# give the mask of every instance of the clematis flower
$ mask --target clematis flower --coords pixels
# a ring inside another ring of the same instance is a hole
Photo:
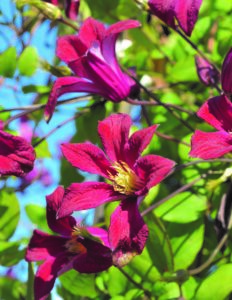
[[[214,86],[216,83],[217,85],[220,78],[220,74],[218,70],[216,70],[214,66],[213,66],[207,61],[203,58],[197,55],[196,54],[195,59],[196,67],[198,75],[199,78],[204,85],[209,86]]]
[[[79,92],[83,92],[97,94],[107,99],[118,102],[130,96],[131,97],[138,93],[138,86],[130,77],[121,70],[116,57],[115,48],[116,39],[121,32],[128,29],[140,26],[140,22],[132,20],[121,21],[105,28],[103,24],[92,18],[87,18],[81,27],[78,35],[71,35],[60,37],[58,40],[56,54],[62,60],[71,68],[76,76],[62,77],[58,78],[54,84],[45,109],[45,117],[48,122],[54,111],[58,97],[66,93]]]
[[[203,0],[148,0],[148,4],[150,13],[156,16],[169,26],[174,29],[179,25],[186,35],[191,36],[194,27],[197,20],[199,11],[202,1]]]
[[[0,176],[3,175],[3,176],[8,175],[23,176],[32,170],[34,165],[35,156],[35,152],[33,148],[24,138],[12,135],[4,131],[0,130]]]
[[[80,2],[80,0],[65,0],[65,13],[67,17],[73,20],[76,20],[79,10]],[[52,4],[56,6],[59,6],[59,1],[57,0],[44,0],[44,1]]]
[[[111,201],[121,200],[119,205],[111,216],[111,222],[109,230],[109,238],[111,247],[113,251],[113,259],[115,265],[123,266],[135,255],[141,253],[145,245],[148,234],[148,230],[138,210],[138,206],[143,197],[148,193],[149,189],[161,182],[170,172],[175,162],[160,156],[154,155],[141,156],[141,154],[150,142],[158,125],[151,126],[145,129],[138,130],[129,137],[129,131],[132,124],[129,115],[123,114],[114,114],[99,123],[98,130],[105,152],[96,146],[89,142],[77,144],[62,144],[62,151],[67,160],[75,167],[85,171],[105,177],[108,183],[100,182],[95,182],[73,183],[67,189],[65,193],[64,199],[58,212],[58,217],[63,217],[75,211],[89,209]]]
[[[58,187],[52,194],[46,197],[47,205],[47,220],[49,228],[60,235],[51,235],[38,230],[34,231],[26,252],[26,261],[44,261],[39,267],[35,276],[34,287],[35,300],[43,300],[47,298],[53,287],[57,277],[63,273],[73,268],[74,269],[81,273],[96,273],[108,269],[112,264],[112,260],[111,251],[108,246],[108,239],[107,232],[100,228],[89,227],[85,228],[79,224],[72,216],[68,216],[62,219],[57,220],[56,217],[57,210],[59,209],[64,194],[64,190],[62,187]]]
[[[198,112],[197,115],[217,130],[216,132],[203,132],[197,129],[192,137],[191,146],[190,156],[194,157],[198,157],[204,159],[212,159],[220,157],[227,153],[232,152],[232,138],[231,134],[232,130],[232,104],[225,95],[223,95],[216,97],[212,98],[205,102]]]
[[[227,94],[229,97],[232,93],[232,56],[232,47],[228,52],[225,58],[223,63],[222,68],[221,80],[222,88],[225,94]]]

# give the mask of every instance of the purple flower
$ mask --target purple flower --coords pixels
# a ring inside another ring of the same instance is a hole
[[[73,20],[76,20],[79,10],[80,2],[80,0],[65,0],[65,13],[67,17]],[[58,0],[44,0],[44,1],[52,4],[56,6],[59,6],[59,4]]]
[[[177,24],[178,21],[178,24],[185,33],[186,35],[191,36],[194,27],[197,20],[199,11],[202,1],[203,0],[148,0],[148,3],[151,14],[155,15],[159,18],[165,23],[172,28],[176,30]]]
[[[3,175],[3,176],[8,175],[23,176],[32,170],[34,165],[35,156],[35,152],[33,148],[24,138],[20,137],[14,136],[1,130],[0,131],[0,176]]]
[[[221,80],[222,88],[225,94],[228,94],[229,97],[232,93],[232,47],[227,54],[224,60],[222,68]]]
[[[195,57],[196,67],[198,75],[198,76],[203,84],[207,86],[213,86],[216,84],[218,84],[220,78],[220,74],[218,70],[216,70],[214,66],[213,66],[207,61],[203,58],[197,55]]]
[[[151,126],[145,129],[138,130],[129,137],[129,131],[132,124],[130,117],[125,114],[114,114],[99,123],[98,132],[105,150],[105,154],[101,149],[89,142],[77,144],[62,144],[62,151],[67,160],[75,167],[85,171],[105,177],[109,183],[99,182],[94,182],[74,183],[66,190],[65,195],[58,214],[59,217],[65,216],[75,211],[93,208],[110,201],[121,200],[120,204],[112,215],[109,231],[109,238],[111,247],[113,251],[113,256],[114,264],[121,266],[127,263],[133,256],[142,252],[148,235],[148,230],[138,210],[138,206],[143,197],[148,193],[149,189],[161,182],[170,172],[174,165],[173,161],[157,155],[147,155],[142,157],[141,154],[150,142],[158,125]]]
[[[47,220],[49,228],[60,235],[52,235],[36,230],[34,231],[26,252],[26,261],[44,261],[39,267],[35,276],[34,287],[35,300],[43,300],[47,298],[53,287],[57,277],[63,273],[73,268],[74,269],[81,273],[96,273],[108,269],[112,264],[112,260],[111,251],[108,246],[108,239],[107,232],[100,228],[90,227],[86,228],[77,223],[75,219],[70,216],[57,220],[56,215],[64,195],[64,190],[62,187],[58,187],[52,194],[46,197],[47,205]]]
[[[232,104],[225,95],[223,95],[216,97],[212,98],[205,102],[198,112],[197,115],[219,131],[213,132],[203,132],[197,129],[192,137],[191,148],[190,156],[194,157],[198,157],[204,159],[212,159],[220,157],[227,153],[232,152],[232,138],[231,134],[232,130]]]
[[[141,25],[138,21],[131,20],[121,21],[106,28],[103,24],[92,18],[87,18],[81,27],[78,35],[63,36],[58,39],[57,49],[56,53],[59,58],[68,64],[76,76],[62,77],[57,79],[53,87],[49,97],[48,102],[45,108],[45,118],[49,121],[54,111],[58,97],[64,94],[74,92],[84,92],[96,94],[113,101],[118,102],[128,97],[138,93],[138,86],[128,75],[122,72],[118,63],[115,52],[115,46],[116,40],[120,32]]]

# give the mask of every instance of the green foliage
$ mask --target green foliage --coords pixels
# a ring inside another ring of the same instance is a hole
[[[25,206],[25,210],[27,214],[27,215],[32,223],[33,224],[42,231],[49,232],[50,230],[48,227],[46,219],[46,209],[43,207],[37,204],[29,204]]]
[[[20,56],[18,60],[18,68],[21,75],[27,76],[31,76],[35,73],[38,66],[39,59],[38,55],[37,50],[35,47],[29,46],[27,47],[26,47]]]
[[[17,63],[17,52],[16,48],[12,46],[13,47],[10,47],[6,50],[0,54],[0,75],[6,77],[13,77],[16,69]]]

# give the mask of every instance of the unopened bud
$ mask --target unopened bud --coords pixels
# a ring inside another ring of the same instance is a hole
[[[222,68],[221,80],[222,86],[223,91],[227,94],[232,94],[232,47],[227,54],[224,60]]]
[[[219,71],[216,70],[214,66],[211,65],[208,61],[201,57],[196,55],[195,58],[196,67],[198,75],[199,78],[204,85],[208,86],[212,86],[218,83],[220,78],[220,74]]]

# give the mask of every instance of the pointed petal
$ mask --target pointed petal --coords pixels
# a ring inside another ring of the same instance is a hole
[[[125,147],[125,150],[127,154],[125,155],[126,159],[126,162],[131,166],[133,166],[135,162],[141,154],[146,147],[147,147],[151,140],[158,126],[159,125],[154,125],[140,130],[139,130],[132,134],[130,138],[129,139],[128,143]]]
[[[216,84],[218,84],[220,78],[220,74],[218,70],[213,67],[215,66],[212,65],[206,60],[200,56],[196,55],[195,58],[196,67],[198,75],[199,78],[204,85],[209,86],[213,86]]]
[[[106,153],[112,162],[121,161],[126,161],[124,157],[125,153],[124,152],[124,147],[128,140],[129,133],[130,127],[132,123],[131,119],[129,115],[123,114],[114,114],[103,120],[99,122],[98,128],[98,132],[100,137]]]
[[[60,235],[70,236],[72,232],[73,228],[76,224],[75,220],[72,216],[68,216],[64,218],[60,219],[56,219],[57,213],[61,205],[63,199],[64,193],[65,192],[63,187],[59,186],[53,193],[47,196],[46,197],[47,205],[46,210],[47,218],[47,222],[50,229],[57,233],[62,234]]]
[[[123,20],[113,24],[109,26],[107,30],[106,31],[106,36],[113,34],[117,34],[129,29],[135,28],[141,26],[140,22],[136,20],[132,20],[128,19],[129,20]]]
[[[69,76],[71,77],[61,77],[56,80],[53,86],[47,103],[45,109],[45,113],[44,111],[46,121],[49,122],[54,112],[57,101],[58,98],[64,94],[69,93],[78,92],[95,93],[99,93],[99,89],[90,82],[84,79],[79,78]]]
[[[186,35],[191,36],[192,31],[198,18],[198,15],[200,7],[202,3],[202,0],[177,0],[179,1],[174,1],[176,6],[175,9],[175,14],[179,24],[181,28],[186,34]]]
[[[39,266],[38,270],[35,276],[34,287],[35,300],[45,300],[51,291],[54,285],[56,279],[61,269],[65,267],[68,263],[68,258],[66,254],[62,253],[61,255],[56,258],[50,258],[46,260],[43,264]]]
[[[35,157],[35,152],[33,148],[24,138],[12,135],[4,131],[0,130],[0,175],[9,175],[22,176],[29,172],[33,169]]]
[[[215,128],[219,130],[223,130],[231,132],[232,130],[232,104],[225,95],[221,95],[210,99],[205,102],[200,109],[197,114],[197,115]]]
[[[26,251],[26,255],[25,257],[27,261],[35,261],[44,260],[48,258],[49,257],[54,257],[58,256],[61,252],[65,251],[65,243],[66,243],[68,239],[63,237],[50,235],[38,230],[34,230],[33,235],[30,241]]]
[[[110,247],[109,245],[108,236],[108,232],[105,230],[101,228],[97,227],[86,227],[86,228],[90,233],[91,234],[101,239],[102,240],[104,245],[108,247]]]
[[[83,183],[75,183],[70,185],[67,189],[65,193],[64,199],[58,212],[58,217],[60,218],[66,216],[70,214],[74,211],[86,210],[87,209],[94,208],[107,202],[117,200],[123,198],[120,194],[114,191],[112,186],[106,183],[100,182],[85,182]]]
[[[139,158],[136,163],[135,168],[134,168],[136,173],[139,177],[144,183],[144,187],[142,189],[135,193],[135,194],[139,196],[144,195],[154,186],[161,182],[171,171],[175,164],[175,162],[164,157],[155,155],[146,155],[146,156]]]
[[[221,78],[222,88],[225,93],[232,93],[232,57],[232,47],[227,54],[225,58],[223,63],[222,70]]]
[[[78,272],[83,273],[95,273],[103,271],[107,269],[111,266],[112,266],[112,254],[110,248],[107,247],[95,241],[88,239],[84,239],[82,242],[83,246],[87,249],[87,252],[83,254],[77,256],[73,263],[73,268],[77,270]]]
[[[171,0],[165,0],[167,1],[159,0],[149,0],[148,3],[151,13],[152,14],[156,15],[156,16],[169,26],[174,29],[176,28],[175,21],[175,5],[176,5],[175,1]]]
[[[230,134],[226,132],[222,131],[214,132],[203,132],[197,129],[192,137],[191,144],[191,150],[189,154],[192,157],[198,157],[204,159],[212,159],[220,157],[227,153],[231,152],[232,150],[232,138]]]
[[[85,142],[87,143],[72,144],[68,143],[66,144],[62,144],[61,147],[63,154],[68,161],[72,164],[72,166],[79,168],[80,170],[95,174],[97,174],[107,178],[109,177],[108,175],[111,168],[111,166],[103,151],[98,147],[89,142]]]
[[[109,230],[109,238],[111,247],[113,251],[113,259],[114,265],[121,267],[129,263],[132,258],[137,254],[141,254],[145,246],[146,241],[148,237],[148,229],[141,216],[138,210],[137,203],[137,198],[133,198],[129,199],[123,200],[113,213],[111,216],[111,220]]]

